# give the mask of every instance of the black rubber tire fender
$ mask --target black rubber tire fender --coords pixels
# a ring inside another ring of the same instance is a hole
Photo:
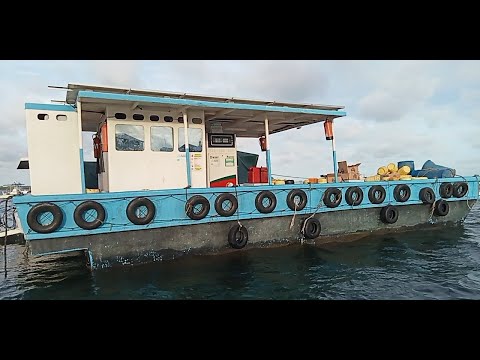
[[[438,216],[446,216],[449,212],[449,203],[446,201],[442,199],[439,199],[435,204],[434,214]]]
[[[321,225],[319,220],[313,217],[314,218],[307,218],[303,224],[302,223],[303,235],[308,239],[314,239],[318,237],[320,235],[321,231]]]
[[[237,224],[232,227],[229,231],[228,236],[228,242],[232,248],[237,249],[241,249],[245,247],[248,242],[248,232],[246,228]]]
[[[468,184],[465,182],[458,182],[453,184],[453,196],[457,198],[459,198],[463,197],[467,194],[468,190]]]
[[[83,202],[76,207],[73,216],[75,222],[79,227],[87,230],[91,230],[95,229],[99,227],[104,223],[106,214],[103,206],[99,203],[95,201],[89,200]],[[96,218],[92,221],[86,221],[83,216],[85,212],[90,210],[96,210],[97,214]]]
[[[341,202],[342,198],[342,194],[341,189],[329,187],[331,188],[327,188],[324,194],[324,196],[323,201],[326,206],[330,208],[334,208],[338,206]],[[334,200],[332,200],[332,196],[334,196]]]
[[[156,211],[155,205],[153,203],[150,199],[143,197],[138,197],[130,201],[126,209],[126,214],[128,218],[133,224],[138,225],[145,225],[150,223],[154,219]],[[141,206],[145,206],[148,211],[145,217],[141,217],[137,216],[136,211]]]
[[[441,197],[447,199],[445,198],[450,198],[453,194],[453,185],[450,183],[442,183],[439,188],[439,192]]]
[[[293,189],[287,194],[286,201],[287,205],[291,210],[295,211],[300,211],[304,209],[307,204],[308,199],[306,194],[303,190],[299,189]],[[299,197],[300,201],[296,205],[295,198]]]
[[[218,195],[215,201],[214,206],[217,213],[221,216],[225,217],[229,217],[231,216],[237,211],[238,207],[238,203],[237,199],[233,194],[227,193],[223,193],[219,195]],[[223,204],[225,201],[229,201],[232,205],[230,209],[226,210],[223,208]]]
[[[386,224],[391,224],[395,223],[398,219],[399,215],[399,211],[398,208],[392,205],[388,205],[384,207],[383,207],[380,212],[380,219]]]
[[[27,223],[32,230],[38,233],[49,233],[53,232],[59,228],[63,221],[63,213],[59,206],[55,204],[46,202],[48,203],[40,203],[33,206],[29,211],[27,215]],[[50,224],[46,225],[41,224],[38,220],[39,215],[46,212],[50,212],[53,216],[53,220]]]
[[[271,191],[265,190],[258,193],[255,199],[255,206],[258,211],[262,213],[270,213],[275,209],[277,202],[277,200],[275,196]],[[267,197],[270,201],[270,202],[269,206],[265,207],[263,204],[263,200]]]
[[[379,204],[383,203],[386,197],[386,191],[384,187],[380,185],[374,185],[369,189],[368,193],[368,197],[371,203],[374,204]],[[377,199],[376,195],[378,192],[380,195]]]
[[[353,206],[357,206],[361,204],[363,200],[363,192],[361,188],[357,186],[353,186],[355,187],[349,187],[346,191],[345,195],[345,199],[348,205]],[[356,199],[353,198],[354,194],[357,194]]]
[[[186,202],[185,209],[186,214],[190,219],[195,220],[200,220],[206,217],[208,214],[210,210],[210,204],[208,200],[204,196],[198,195],[194,195]],[[198,205],[202,205],[200,212],[196,213],[195,214],[194,210]]]
[[[424,188],[422,188],[419,193],[419,199],[425,204],[430,204],[430,205],[434,203],[436,198],[435,193],[432,188],[426,187]]]
[[[406,184],[400,184],[395,186],[393,193],[395,200],[399,202],[407,202],[411,195],[411,191],[410,187]]]

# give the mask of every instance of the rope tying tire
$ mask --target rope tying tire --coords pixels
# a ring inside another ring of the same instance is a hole
[[[306,219],[303,225],[303,234],[306,238],[310,239],[314,239],[318,237],[320,235],[321,231],[321,225],[319,220],[313,217]]]
[[[361,204],[363,200],[363,192],[361,188],[357,186],[353,187],[349,187],[346,191],[345,195],[345,199],[348,205],[352,206],[356,206]]]
[[[430,205],[434,203],[436,198],[435,195],[434,191],[430,188],[428,187],[424,187],[426,188],[422,188],[419,193],[419,198],[424,204],[428,204]]]
[[[453,185],[450,183],[443,183],[440,185],[439,192],[441,197],[447,199],[445,198],[450,198],[453,194]]]
[[[411,194],[411,190],[409,186],[405,184],[400,184],[396,186],[395,187],[393,193],[395,200],[399,202],[405,202],[409,199]]]
[[[465,182],[458,182],[453,184],[453,190],[452,192],[454,197],[458,198],[462,198],[463,197],[467,194],[468,190],[468,184]]]
[[[155,216],[156,211],[155,206],[151,200],[147,198],[143,197],[139,197],[134,199],[129,203],[127,207],[126,212],[128,218],[133,224],[138,225],[145,225],[151,222]],[[139,211],[141,207],[145,207],[147,209],[147,213],[143,216],[139,216]]]
[[[195,220],[200,220],[206,217],[210,210],[210,204],[208,200],[204,197],[200,195],[194,195],[186,202],[185,209],[187,215],[190,219]]]
[[[222,194],[221,194],[216,198],[214,206],[217,213],[221,216],[225,217],[229,217],[233,215],[236,211],[238,208],[238,203],[237,198],[232,194],[228,193],[224,193]],[[223,207],[225,203],[227,203],[231,205],[230,206],[227,210]]]
[[[104,223],[105,219],[105,210],[103,206],[99,203],[95,201],[84,201],[76,207],[73,217],[75,222],[79,227],[87,230],[91,230],[95,229],[99,227]],[[84,216],[93,209],[96,213],[96,218],[90,221],[87,221]]]
[[[442,199],[438,201],[437,201],[435,205],[434,212],[435,215],[440,216],[446,216],[449,212],[449,203],[446,201]]]
[[[32,230],[38,233],[49,233],[53,232],[59,228],[63,221],[63,213],[59,206],[55,204],[51,203],[40,203],[33,206],[29,211],[27,215],[27,223]],[[53,216],[53,220],[48,224],[44,224],[39,221],[39,216],[46,213],[51,213]]]
[[[277,202],[275,195],[271,192],[267,190],[263,190],[265,191],[262,191],[258,194],[257,195],[255,199],[255,206],[258,211],[262,213],[270,213],[275,209]],[[266,198],[269,202],[269,203],[266,207],[263,203],[263,202]]]
[[[380,212],[380,217],[382,221],[386,224],[391,224],[395,223],[398,219],[399,215],[399,211],[396,207],[392,205],[388,205],[388,206],[383,207]]]
[[[325,192],[323,200],[325,205],[330,208],[334,208],[338,206],[341,202],[342,198],[342,193],[340,189],[336,188],[327,188]]]
[[[229,231],[228,236],[228,242],[232,248],[239,249],[241,249],[246,246],[246,245],[248,241],[248,232],[246,228],[244,226],[237,224],[232,227]]]
[[[287,205],[291,210],[296,211],[300,211],[304,209],[307,204],[307,196],[305,192],[303,190],[299,189],[292,189],[288,194],[286,199]],[[298,202],[296,199],[299,198]]]
[[[386,197],[386,192],[383,186],[379,185],[374,185],[369,189],[368,193],[368,197],[371,203],[374,204],[382,204]]]

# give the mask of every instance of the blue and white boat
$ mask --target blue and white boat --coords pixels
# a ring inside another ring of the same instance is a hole
[[[479,190],[478,178],[473,176],[399,181],[339,182],[333,132],[325,135],[332,142],[334,182],[273,185],[269,135],[319,123],[331,131],[334,120],[347,116],[342,106],[275,102],[73,84],[66,86],[65,104],[25,103],[31,194],[14,198],[26,244],[32,255],[40,255],[83,251],[91,268],[156,261],[191,254],[208,254],[303,242],[314,244],[355,239],[375,233],[421,228],[429,229],[462,222],[478,198]],[[240,137],[261,139],[266,154],[267,182],[254,184],[239,180],[236,139]],[[95,165],[94,186],[90,184],[82,143],[82,132],[94,132]]]

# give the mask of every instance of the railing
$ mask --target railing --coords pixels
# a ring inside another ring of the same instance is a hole
[[[0,199],[0,232],[2,232],[6,229],[16,229],[17,225],[16,220],[14,215],[15,209],[14,205],[12,204],[11,197],[4,199]]]

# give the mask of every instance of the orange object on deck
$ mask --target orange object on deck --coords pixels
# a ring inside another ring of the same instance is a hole
[[[324,128],[325,132],[326,140],[333,140],[333,121],[331,120],[328,120],[324,121]]]
[[[102,148],[102,152],[108,152],[108,138],[107,127],[107,123],[105,122],[101,125],[100,129],[100,133]]]

